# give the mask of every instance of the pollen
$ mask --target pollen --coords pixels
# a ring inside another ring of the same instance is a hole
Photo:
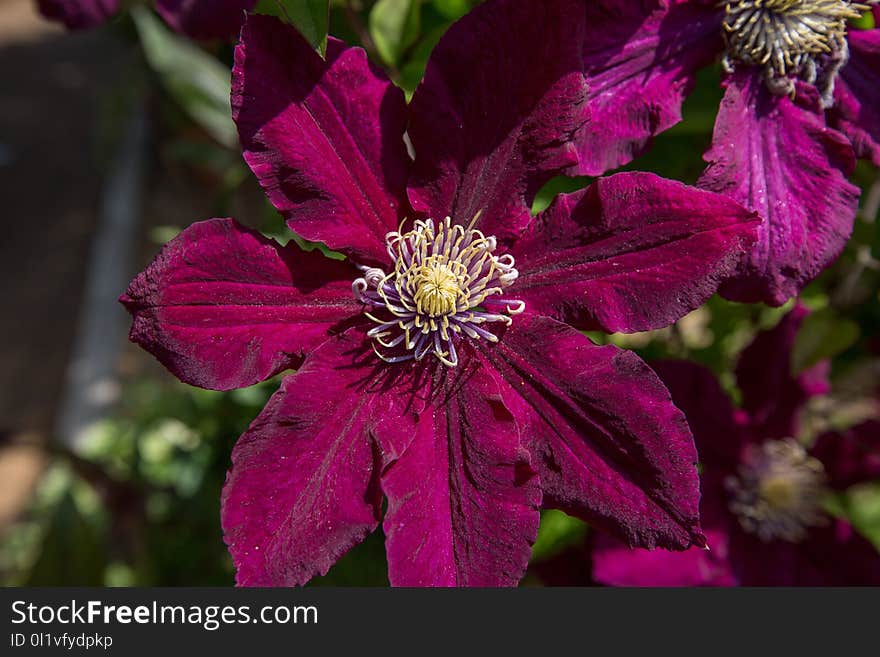
[[[870,6],[845,0],[729,0],[725,3],[724,34],[726,45],[725,68],[732,73],[736,62],[762,68],[767,87],[777,95],[794,95],[796,78],[818,87],[825,103],[830,104],[837,72],[847,62],[849,54],[846,38],[847,21],[859,18]]]
[[[432,317],[436,317],[453,313],[457,308],[459,297],[463,296],[460,284],[459,273],[443,258],[431,258],[415,272],[416,289],[413,297],[417,312]]]
[[[524,311],[525,303],[507,296],[506,291],[519,277],[510,254],[494,255],[498,240],[474,228],[477,216],[466,227],[447,218],[437,224],[431,219],[415,221],[411,230],[390,232],[386,237],[386,248],[394,267],[389,274],[378,268],[362,268],[364,276],[355,280],[352,285],[355,297],[369,308],[366,316],[378,325],[366,333],[374,341],[374,349],[379,357],[388,362],[419,361],[431,353],[443,364],[452,367],[459,363],[458,346],[462,340],[496,342],[498,335],[488,327],[492,324],[510,325],[512,316]]]
[[[822,463],[807,453],[803,446],[792,439],[768,441],[748,450],[737,475],[728,478],[724,483],[731,495],[729,507],[745,531],[756,535],[763,541],[781,540],[799,542],[805,538],[809,528],[825,524],[827,519],[822,509],[822,502],[825,492],[826,475]]]

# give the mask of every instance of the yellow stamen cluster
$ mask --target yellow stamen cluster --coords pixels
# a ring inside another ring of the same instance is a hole
[[[732,495],[730,507],[745,531],[757,535],[762,541],[783,540],[797,543],[805,538],[809,527],[823,525],[827,520],[822,510],[822,499],[825,493],[826,474],[822,463],[807,453],[803,446],[792,439],[768,441],[751,449],[737,475],[728,478],[725,483]]]
[[[459,283],[460,277],[466,276],[466,272],[461,264],[456,262],[450,263],[444,256],[438,257],[432,256],[429,261],[416,269],[414,273],[416,290],[413,296],[417,312],[434,317],[448,314],[454,311],[458,304],[458,299],[463,293]]]
[[[727,45],[725,65],[732,72],[734,59],[747,65],[763,67],[767,86],[775,93],[793,95],[795,87],[792,77],[798,77],[811,84],[820,82],[822,97],[830,97],[836,72],[849,59],[846,38],[847,21],[859,18],[869,5],[842,0],[728,0],[725,4],[724,34]]]
[[[430,352],[446,365],[455,366],[458,361],[455,342],[461,336],[495,342],[498,336],[482,327],[486,323],[499,322],[510,324],[510,316],[523,311],[525,305],[521,301],[504,299],[499,297],[519,276],[510,254],[495,257],[496,240],[473,228],[477,217],[467,226],[452,223],[451,218],[447,217],[436,225],[432,219],[415,221],[412,230],[391,232],[386,237],[388,255],[395,265],[389,274],[373,268],[365,269],[365,277],[355,280],[353,287],[356,297],[367,305],[387,311],[394,319],[382,319],[368,313],[368,317],[379,325],[367,333],[386,350],[406,350],[413,353],[400,355],[378,354],[384,359],[393,362],[410,359],[419,360]]]

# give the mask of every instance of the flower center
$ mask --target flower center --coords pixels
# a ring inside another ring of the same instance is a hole
[[[819,87],[824,103],[831,104],[835,76],[848,59],[846,35],[847,20],[858,19],[869,5],[843,0],[727,0],[725,4],[724,34],[727,47],[724,64],[729,73],[733,70],[732,59],[747,65],[762,67],[767,86],[774,94],[794,96],[795,91],[794,77]]]
[[[452,223],[448,216],[444,221],[435,225],[432,219],[416,221],[410,232],[391,232],[386,237],[387,251],[393,263],[393,270],[387,274],[382,269],[361,267],[365,275],[355,280],[352,287],[356,298],[385,316],[381,317],[365,313],[377,325],[366,334],[375,340],[374,351],[386,362],[420,361],[428,354],[434,354],[444,365],[455,367],[458,363],[457,342],[463,338],[496,342],[499,338],[484,325],[499,322],[509,326],[511,317],[524,311],[525,302],[505,297],[504,292],[519,276],[512,255],[495,256],[496,240],[473,228],[476,216],[468,227]]]
[[[417,312],[433,317],[449,314],[455,310],[459,298],[463,293],[460,287],[460,282],[466,273],[460,263],[449,263],[444,256],[436,257],[431,256],[427,263],[418,268],[415,272],[415,292],[413,296]],[[457,265],[458,272],[453,268],[452,264]]]
[[[757,535],[762,541],[782,540],[798,542],[805,538],[808,528],[822,525],[827,521],[821,506],[826,480],[824,468],[820,461],[808,455],[805,449],[793,439],[768,441],[749,450],[736,475],[725,479],[725,486],[731,494],[730,509],[737,517],[744,531]]]

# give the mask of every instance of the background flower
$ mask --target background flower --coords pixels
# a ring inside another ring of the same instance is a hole
[[[760,335],[742,354],[737,370],[743,405],[735,410],[710,371],[692,363],[668,361],[653,366],[672,393],[674,402],[686,413],[701,457],[703,498],[700,509],[710,550],[693,549],[683,552],[631,550],[605,535],[597,535],[593,552],[593,575],[597,581],[608,584],[637,586],[824,585],[863,585],[880,583],[880,553],[844,519],[831,517],[822,507],[825,489],[841,489],[880,477],[880,425],[872,419],[845,431],[830,431],[819,437],[808,451],[791,437],[799,435],[798,416],[809,397],[827,392],[827,363],[821,363],[793,377],[791,355],[796,333],[807,311],[798,306],[773,329]]]
[[[156,10],[172,28],[181,33],[196,39],[228,39],[237,35],[246,12],[254,8],[258,0],[156,0]],[[101,24],[118,13],[121,7],[120,0],[37,0],[41,13],[47,18],[61,22],[69,29],[74,30],[91,28]]]
[[[765,218],[758,241],[739,271],[720,291],[731,300],[779,305],[798,293],[839,255],[850,235],[858,203],[858,190],[846,180],[855,166],[849,136],[861,157],[872,157],[880,124],[872,112],[877,103],[876,41],[880,30],[847,30],[841,15],[858,15],[848,2],[767,3],[756,9],[751,2],[694,0],[602,1],[584,3],[591,35],[584,47],[585,70],[590,88],[594,129],[580,139],[581,171],[592,176],[620,166],[647,150],[653,137],[680,121],[682,104],[694,85],[698,71],[723,55],[729,70],[723,81],[725,92],[716,120],[712,145],[704,157],[709,164],[698,185],[729,195]],[[808,36],[812,31],[798,22],[806,10],[814,26],[821,25],[830,55],[817,55]],[[786,66],[757,65],[748,44],[763,43],[771,63],[789,57],[803,64]],[[837,90],[833,124],[844,132],[827,127],[823,105],[831,103],[831,89]],[[783,37],[775,21],[787,21],[793,36]],[[752,25],[762,25],[754,39],[747,38]],[[755,21],[747,22],[753,11],[763,15]]]

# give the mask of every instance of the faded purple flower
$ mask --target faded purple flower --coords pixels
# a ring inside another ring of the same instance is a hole
[[[880,423],[872,419],[848,430],[821,435],[809,450],[791,437],[797,433],[797,415],[809,397],[828,391],[825,362],[795,377],[790,374],[790,355],[795,335],[806,311],[800,306],[787,315],[775,329],[761,334],[741,356],[736,375],[744,400],[740,409],[734,409],[712,373],[694,363],[669,361],[656,364],[655,369],[670,390],[675,404],[685,412],[697,444],[703,468],[701,518],[710,550],[692,548],[683,552],[632,550],[606,534],[597,536],[593,552],[593,576],[605,584],[636,586],[827,585],[880,585],[880,554],[844,520],[831,517],[823,510],[823,498],[829,490],[841,490],[863,481],[880,478]]]
[[[576,329],[639,330],[666,325],[707,299],[756,235],[756,217],[725,197],[646,174],[627,173],[600,180],[585,191],[563,196],[534,219],[528,211],[537,189],[578,160],[570,139],[588,120],[580,58],[581,26],[570,19],[576,0],[553,4],[497,0],[479,6],[450,29],[435,49],[411,104],[362,52],[331,38],[324,61],[294,29],[271,17],[250,16],[235,55],[232,104],[247,162],[293,231],[346,254],[345,262],[282,246],[225,218],[194,224],[166,247],[121,299],[134,317],[131,336],[185,382],[218,390],[245,386],[296,367],[238,443],[222,498],[222,525],[241,585],[296,585],[322,572],[383,522],[391,583],[397,585],[512,585],[522,577],[538,529],[540,505],[561,508],[636,544],[681,549],[704,542],[698,525],[696,455],[686,422],[653,372],[632,353],[594,344]],[[403,138],[406,131],[417,156],[411,161]]]
[[[854,165],[853,145],[858,156],[880,160],[880,30],[848,30],[848,22],[869,6],[843,0],[592,0],[584,3],[589,28],[583,54],[590,95],[593,130],[584,133],[578,145],[582,172],[594,176],[622,165],[646,151],[653,137],[680,121],[683,100],[694,86],[697,71],[721,56],[726,71],[723,83],[725,94],[715,124],[712,146],[704,156],[709,165],[697,185],[729,195],[764,218],[758,241],[735,275],[721,287],[720,294],[732,300],[782,305],[838,257],[851,233],[860,191],[846,180]]]
[[[71,30],[87,29],[103,23],[118,12],[120,4],[119,0],[36,0],[39,10],[43,16],[51,20],[60,22],[66,27]]]
[[[247,11],[252,11],[258,0],[156,0],[156,11],[174,30],[195,39],[229,39],[237,36]]]
[[[232,38],[238,34],[246,12],[252,10],[256,4],[256,0],[155,0],[156,10],[174,30],[196,39]],[[100,25],[118,13],[121,5],[120,0],[37,0],[40,12],[47,18],[61,22],[70,30],[86,29]]]

